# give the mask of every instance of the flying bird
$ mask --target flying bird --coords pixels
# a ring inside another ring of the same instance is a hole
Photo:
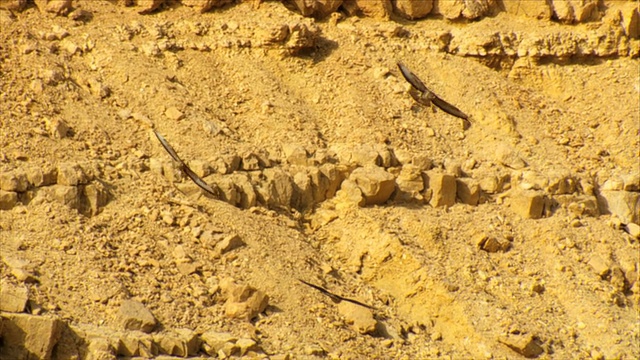
[[[338,303],[342,301],[346,301],[361,306],[371,309],[376,309],[371,306],[358,301],[357,300],[349,299],[333,293],[320,286],[312,284],[300,279],[297,279],[302,283],[319,291],[323,294],[329,297],[333,302]]]
[[[173,148],[169,145],[165,138],[161,135],[154,129],[154,133],[164,148],[169,154],[179,165],[182,172],[186,175],[198,186],[206,192],[215,197],[219,197],[219,194],[193,171],[187,165],[177,154]]]
[[[435,105],[443,111],[451,115],[462,119],[468,122],[468,116],[459,109],[443,100],[425,86],[423,82],[404,65],[399,62],[397,64],[404,78],[411,84],[414,89],[410,90],[410,94],[415,101],[426,106]]]

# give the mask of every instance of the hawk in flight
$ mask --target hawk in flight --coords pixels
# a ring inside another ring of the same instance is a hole
[[[154,129],[154,133],[164,148],[179,166],[183,173],[189,177],[193,182],[203,190],[213,196],[217,198],[219,197],[219,193],[210,186],[202,179],[191,169],[187,165],[177,154],[173,148],[169,145],[165,138],[161,135]]]
[[[300,279],[297,279],[302,283],[321,292],[323,294],[329,297],[333,302],[338,303],[342,301],[350,302],[351,303],[371,309],[375,310],[375,308],[369,305],[363,303],[356,300],[343,297],[339,295],[333,293],[322,287],[305,281]]]
[[[426,106],[435,105],[443,111],[451,115],[462,119],[468,122],[468,116],[456,107],[448,103],[440,98],[426,87],[423,82],[404,65],[399,62],[397,64],[403,76],[413,87],[409,92],[415,101]]]

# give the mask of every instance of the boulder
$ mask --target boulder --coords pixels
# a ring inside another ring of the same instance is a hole
[[[27,4],[27,0],[0,0],[0,9],[7,9],[7,10],[20,12],[24,10],[25,9]]]
[[[38,168],[40,167],[31,167],[26,170],[27,179],[31,186],[36,187],[46,186],[51,185],[56,183],[57,177],[57,170],[52,167]]]
[[[53,13],[57,15],[65,15],[71,10],[72,6],[72,0],[36,0],[35,3],[38,8],[40,12],[45,12]]]
[[[124,300],[121,305],[118,312],[117,319],[118,322],[124,330],[138,330],[147,333],[152,332],[156,325],[156,320],[152,313],[140,302],[132,300]]]
[[[496,149],[494,154],[496,162],[497,162],[512,169],[518,170],[526,167],[527,165],[525,162],[513,148],[505,144],[500,144]]]
[[[18,197],[17,192],[0,190],[0,210],[8,210],[12,209],[17,203],[18,201]]]
[[[108,193],[105,187],[101,183],[97,182],[92,184],[87,185],[82,188],[82,194],[79,205],[80,207],[79,211],[86,215],[90,216],[94,216],[98,214],[101,210],[108,202]]]
[[[20,170],[13,170],[15,171],[4,172],[0,174],[0,189],[5,191],[22,192],[26,191],[29,186],[29,182],[26,173]]]
[[[636,3],[632,1],[629,1],[623,4],[620,12],[621,24],[627,36],[633,39],[637,39],[640,38],[640,12]]]
[[[51,138],[56,139],[62,139],[66,137],[71,129],[69,125],[65,121],[58,119],[45,119],[45,125]],[[65,39],[61,44],[62,47],[65,44],[70,44]]]
[[[292,144],[284,144],[282,148],[286,162],[292,165],[303,165],[301,166],[307,165],[308,161],[308,154],[304,147],[300,145]]]
[[[622,223],[639,223],[640,201],[640,193],[636,192],[608,190],[601,190],[597,197],[599,210],[601,214],[612,214],[617,216]]]
[[[511,209],[517,214],[523,218],[528,219],[538,219],[542,217],[545,202],[543,193],[539,191],[528,190],[524,190],[511,194],[509,201]]]
[[[6,281],[2,281],[0,284],[0,311],[3,311],[15,313],[19,313],[23,312],[27,303],[28,299],[28,289],[23,285],[18,285],[12,284]]]
[[[55,185],[50,187],[52,192],[53,200],[61,204],[68,206],[73,209],[78,209],[80,202],[80,193],[79,188],[75,186],[59,185]]]
[[[78,164],[70,163],[63,163],[58,166],[57,171],[57,183],[61,185],[75,186],[88,183],[90,179],[89,178],[84,171]]]
[[[261,194],[266,205],[274,207],[281,207],[288,208],[292,206],[293,195],[294,193],[293,180],[291,176],[280,168],[271,168],[263,170],[263,173],[265,180],[261,185],[259,192]]]
[[[241,247],[246,245],[244,241],[236,234],[227,236],[215,245],[215,251],[217,255],[221,255]]]
[[[237,192],[238,199],[237,197],[236,205],[243,209],[247,209],[252,207],[256,205],[257,201],[257,195],[255,190],[247,175],[242,173],[236,173],[229,176],[234,185]]]
[[[2,347],[0,347],[0,357],[4,359],[40,359],[47,360],[51,359],[52,352],[59,339],[64,324],[58,318],[31,315],[27,314],[18,314],[4,313],[2,316]]]
[[[462,178],[456,180],[456,191],[457,197],[460,201],[462,203],[470,205],[477,205],[479,201],[480,197],[480,187],[477,181],[473,179],[469,178]]]
[[[317,38],[320,36],[320,29],[316,26],[309,25],[302,23],[297,23],[289,26],[289,35],[283,44],[285,49],[292,55],[297,54],[305,50],[315,48]]]
[[[433,7],[433,0],[396,0],[392,2],[394,9],[397,14],[410,20],[424,18],[432,11]]]
[[[156,343],[155,343],[152,335],[140,332],[132,331],[134,332],[127,332],[119,337],[118,347],[115,353],[120,356],[132,357],[139,356],[145,358],[152,358],[158,355],[158,348]]]
[[[509,1],[503,1],[502,3],[506,12],[511,14],[544,20],[550,20],[553,13],[553,10],[548,0],[511,0]]]
[[[396,180],[399,189],[404,192],[413,193],[418,193],[424,190],[424,181],[422,175],[422,170],[418,167],[410,164],[402,167],[402,168]]]
[[[177,329],[169,332],[155,334],[153,337],[154,342],[157,346],[159,353],[168,355],[184,357],[191,356],[195,356],[199,351],[201,343],[200,339],[195,331],[188,329]]]
[[[366,16],[369,17],[384,19],[388,18],[392,12],[392,7],[391,0],[344,0],[343,7],[348,14],[352,16],[361,13]]]
[[[365,205],[366,201],[360,188],[356,183],[350,180],[346,180],[342,182],[340,189],[336,194],[335,198],[334,198],[336,210],[345,210],[354,207],[361,207]]]
[[[236,284],[232,278],[226,278],[221,280],[219,285],[223,295],[226,297],[225,310],[225,314],[229,317],[242,319],[249,321],[260,313],[264,311],[268,304],[268,296],[263,292],[245,284],[241,285]]]
[[[237,338],[230,333],[217,331],[212,329],[205,332],[200,336],[202,343],[202,348],[207,355],[218,356],[222,353],[225,357],[229,357],[239,350],[236,344]]]
[[[601,15],[598,9],[598,1],[596,0],[570,1],[572,0],[551,0],[551,7],[555,16],[559,21],[567,23],[582,22],[592,21],[600,19]]]
[[[149,14],[153,12],[159,8],[165,1],[166,0],[137,0],[138,12],[140,14]]]
[[[358,145],[356,146],[348,144],[335,144],[329,149],[334,152],[340,163],[345,165],[360,166],[370,166],[368,165],[382,166],[382,161],[379,151],[373,145]]]
[[[385,203],[389,198],[395,189],[395,180],[394,176],[386,171],[382,168],[375,166],[368,166],[359,168],[353,171],[350,176],[349,179],[359,187],[363,194],[367,205],[377,205]]]
[[[448,206],[453,206],[455,202],[457,190],[457,186],[455,177],[449,174],[446,174],[435,171],[430,171],[425,173],[425,182],[427,189],[431,191],[431,197],[429,202],[433,207]]]
[[[338,305],[338,311],[345,319],[347,323],[351,325],[354,330],[361,334],[372,334],[376,328],[377,322],[374,318],[371,310],[365,307],[345,301],[341,301]]]
[[[471,19],[469,20],[477,19],[483,16],[490,15],[498,10],[498,2],[495,0],[449,0],[445,1],[440,1],[436,2],[437,6],[433,9],[433,13],[441,15],[448,19],[453,20],[460,18]]]
[[[201,13],[206,12],[215,7],[219,7],[232,2],[234,0],[182,0],[182,4],[186,6],[192,7]]]
[[[292,0],[294,4],[303,16],[310,16],[318,18],[323,18],[329,15],[337,10],[342,4],[343,0]]]

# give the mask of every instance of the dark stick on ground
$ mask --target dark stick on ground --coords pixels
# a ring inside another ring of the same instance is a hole
[[[462,119],[468,122],[468,116],[456,107],[443,100],[425,86],[423,82],[404,65],[399,62],[397,64],[403,76],[412,86],[418,92],[410,91],[410,94],[416,102],[426,106],[435,105],[443,111],[451,115]]]
[[[174,160],[179,164],[181,171],[193,181],[197,185],[203,190],[216,198],[220,196],[218,193],[186,165],[186,163],[180,158],[172,147],[168,143],[165,138],[161,135],[154,129],[154,133],[164,148]]]
[[[297,279],[302,283],[319,291],[323,294],[329,297],[336,303],[343,301],[345,301],[361,306],[371,309],[375,310],[375,308],[369,305],[363,303],[356,300],[346,298],[335,294],[320,286],[312,284],[300,279]]]

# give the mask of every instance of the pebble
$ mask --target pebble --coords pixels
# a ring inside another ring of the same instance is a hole
[[[162,211],[161,214],[162,219],[167,225],[171,226],[175,224],[175,218],[171,212],[167,211]]]
[[[531,286],[531,291],[538,294],[543,294],[546,289],[544,280],[535,280]]]
[[[323,348],[316,344],[312,344],[312,345],[305,346],[304,350],[303,350],[305,355],[314,356],[322,356],[325,354],[325,350]]]
[[[199,265],[199,263],[184,262],[177,262],[176,266],[178,270],[182,275],[187,276],[197,272]]]
[[[505,338],[498,340],[507,346],[512,350],[527,358],[532,358],[537,357],[543,353],[544,349],[539,345],[537,343],[534,336],[530,334],[526,335],[517,335],[511,334]]]
[[[571,227],[576,228],[584,226],[582,222],[579,219],[575,219],[571,221],[570,224]]]
[[[373,74],[374,78],[379,79],[384,79],[390,72],[389,68],[387,67],[378,67],[373,70]]]
[[[165,116],[170,119],[173,120],[177,121],[182,119],[185,117],[184,113],[179,110],[175,107],[169,107],[165,112]]]
[[[443,338],[442,333],[438,331],[434,331],[430,336],[431,340],[434,341],[441,341]]]
[[[64,121],[59,119],[45,119],[45,125],[47,129],[49,135],[54,139],[61,139],[66,138],[68,134],[70,129],[69,125]]]
[[[122,120],[126,120],[132,117],[132,111],[129,109],[122,109],[117,112],[117,116]]]
[[[69,12],[68,18],[75,21],[85,21],[90,20],[93,16],[93,14],[89,11],[81,9],[75,9],[75,10],[70,13]]]
[[[633,223],[629,223],[625,225],[626,230],[632,237],[636,239],[640,239],[640,225]]]
[[[611,268],[610,264],[611,262],[604,259],[602,256],[595,254],[591,258],[587,263],[592,267],[596,274],[602,278],[606,277],[610,272]]]

